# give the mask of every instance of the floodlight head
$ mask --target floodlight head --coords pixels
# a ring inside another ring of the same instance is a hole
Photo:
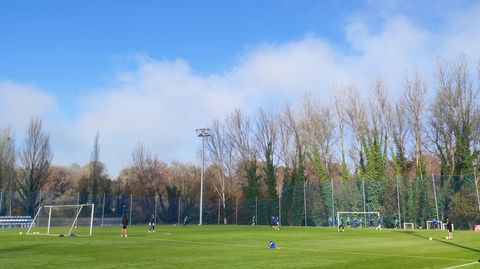
[[[200,129],[196,129],[197,135],[199,137],[206,137],[211,136],[210,131],[210,129],[208,128],[198,128]]]

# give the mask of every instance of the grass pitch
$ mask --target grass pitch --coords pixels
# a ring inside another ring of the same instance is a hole
[[[381,231],[370,229],[347,229],[343,234],[332,228],[302,227],[283,227],[278,231],[265,226],[200,226],[192,225],[187,228],[170,226],[157,226],[157,233],[148,233],[148,226],[130,226],[128,238],[120,238],[120,227],[94,227],[94,237],[60,237],[18,234],[25,229],[0,229],[0,268],[123,268],[295,268],[480,268],[480,234],[469,231],[456,231],[454,240],[448,241],[444,239],[447,233],[439,231],[408,231],[385,229]],[[275,241],[278,249],[267,249],[268,241]]]

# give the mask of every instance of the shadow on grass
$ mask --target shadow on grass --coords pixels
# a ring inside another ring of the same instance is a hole
[[[465,246],[454,243],[450,241],[435,239],[436,238],[432,238],[433,241],[435,241],[448,245],[460,248],[474,252],[479,253],[480,253],[480,250]],[[404,231],[403,233],[414,236],[426,239],[429,239],[429,237],[422,235],[416,233],[412,231]]]
[[[8,254],[25,251],[30,251],[34,249],[38,249],[39,247],[45,245],[43,244],[29,244],[27,245],[19,245],[11,247],[0,248],[0,258],[3,258],[1,254]]]

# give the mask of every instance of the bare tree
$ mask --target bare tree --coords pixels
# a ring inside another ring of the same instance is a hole
[[[431,130],[430,140],[434,146],[434,150],[441,162],[442,173],[452,175],[461,175],[472,171],[472,144],[480,129],[480,109],[478,95],[480,89],[473,88],[468,69],[468,65],[464,56],[453,62],[449,62],[437,65],[436,74],[437,93],[430,107],[430,119],[429,123]],[[460,186],[460,181],[454,185],[457,190]]]
[[[162,196],[166,183],[167,178],[166,169],[166,164],[160,161],[157,156],[153,154],[145,148],[145,146],[141,144],[137,144],[135,148],[132,153],[132,159],[133,163],[132,166],[133,174],[135,178],[135,182],[140,183],[135,187],[136,193],[145,197],[154,197],[155,195]]]
[[[97,202],[98,196],[97,198],[98,192],[99,178],[102,171],[102,166],[99,158],[100,154],[99,135],[98,130],[94,138],[94,146],[91,155],[91,159],[89,167],[90,172],[89,185],[90,202],[94,204],[98,203]]]
[[[418,174],[424,174],[418,171],[422,167],[421,163],[422,155],[422,136],[423,131],[424,114],[426,105],[426,101],[427,85],[426,83],[417,72],[411,77],[406,78],[404,95],[402,97],[402,106],[406,112],[406,115],[409,120],[409,129],[413,136],[415,141],[415,155],[416,169]]]
[[[286,106],[284,111],[280,114],[279,119],[279,138],[278,149],[279,159],[284,168],[284,174],[288,174],[288,171],[292,168],[295,161],[295,153],[294,138],[293,140],[294,134],[293,130],[291,127],[288,119],[287,114],[291,113],[291,108],[288,106]]]
[[[7,192],[3,194],[0,199],[4,199],[4,201],[0,201],[3,205],[8,205],[8,214],[11,215],[12,213],[12,206],[13,194],[15,190],[16,173],[15,172],[16,155],[15,148],[15,141],[11,129],[7,127],[7,129],[0,130],[0,190],[6,190]],[[0,210],[7,208],[6,207],[0,208]]]
[[[180,193],[181,201],[179,204],[180,209],[178,219],[179,220],[185,216],[190,215],[190,210],[194,208],[195,203],[198,199],[199,189],[199,185],[200,171],[196,165],[192,163],[188,163],[172,162],[169,168],[172,181],[171,184],[176,186]]]
[[[400,100],[395,103],[388,121],[389,123],[389,131],[391,139],[390,142],[395,146],[396,152],[395,156],[391,156],[395,159],[395,164],[398,166],[393,168],[397,169],[395,170],[396,176],[405,176],[407,171],[406,156],[406,146],[407,126],[407,122],[406,113],[402,101]],[[394,155],[393,151],[391,155]]]
[[[268,112],[260,108],[257,113],[255,138],[254,142],[255,146],[261,153],[258,154],[264,163],[264,180],[267,188],[268,198],[275,199],[277,195],[276,172],[276,168],[279,160],[275,160],[276,156],[276,149],[278,138],[278,117],[272,112]]]
[[[343,180],[348,180],[348,171],[346,163],[345,144],[346,132],[345,128],[347,123],[347,116],[345,112],[346,110],[346,102],[347,102],[346,98],[347,94],[353,87],[352,86],[348,86],[344,88],[335,87],[334,90],[335,93],[334,98],[336,117],[338,128],[339,134],[338,134],[340,142],[340,148],[342,168],[342,176]]]
[[[294,167],[300,167],[302,170],[305,166],[305,144],[301,135],[301,126],[300,122],[295,115],[294,111],[292,110],[290,106],[286,106],[283,117],[285,118],[283,122],[289,130],[291,134],[291,138],[293,139],[294,151],[294,155],[293,161]]]
[[[211,166],[215,174],[214,178],[210,181],[222,204],[223,214],[223,223],[227,225],[226,212],[226,205],[227,195],[230,194],[232,187],[235,167],[234,166],[235,161],[234,158],[234,150],[224,125],[223,125],[217,120],[215,120],[212,125],[211,130],[211,138],[206,140],[207,144],[209,158],[211,162]]]
[[[333,154],[332,148],[335,141],[335,126],[332,113],[328,107],[320,105],[319,102],[312,101],[313,98],[309,95],[305,95],[303,103],[303,120],[301,123],[302,136],[305,144],[306,144],[308,153],[311,159],[318,155],[320,161],[326,172],[326,176],[330,178],[330,173],[329,164],[332,162]]]
[[[27,214],[33,214],[40,202],[38,198],[40,190],[45,180],[47,179],[51,162],[53,158],[53,154],[50,147],[49,135],[43,131],[42,122],[39,118],[33,117],[28,125],[24,148],[21,150],[20,159],[22,165],[21,176],[18,183],[20,197],[23,202]]]
[[[346,108],[347,122],[353,138],[351,144],[350,151],[349,153],[352,160],[354,161],[357,172],[364,172],[363,154],[363,150],[362,145],[360,142],[363,135],[364,135],[365,129],[367,125],[366,120],[366,106],[362,100],[358,97],[360,96],[356,88],[352,87],[348,89],[347,98],[347,106]]]

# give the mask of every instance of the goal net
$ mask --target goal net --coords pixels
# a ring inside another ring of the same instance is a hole
[[[92,234],[94,211],[94,204],[80,204],[78,205],[46,205],[39,208],[27,232],[29,235],[33,234],[65,236],[91,236]]]
[[[443,224],[442,221],[434,221],[436,222],[430,221],[426,221],[426,229],[429,230],[433,229],[444,230]]]
[[[337,212],[337,217],[336,222],[337,220],[337,226],[340,222],[341,218],[344,226],[347,226],[357,228],[373,226],[377,225],[376,224],[376,220],[379,216],[380,218],[380,213],[376,211],[374,212]]]
[[[404,229],[407,230],[414,230],[414,223],[404,223],[403,226]]]

